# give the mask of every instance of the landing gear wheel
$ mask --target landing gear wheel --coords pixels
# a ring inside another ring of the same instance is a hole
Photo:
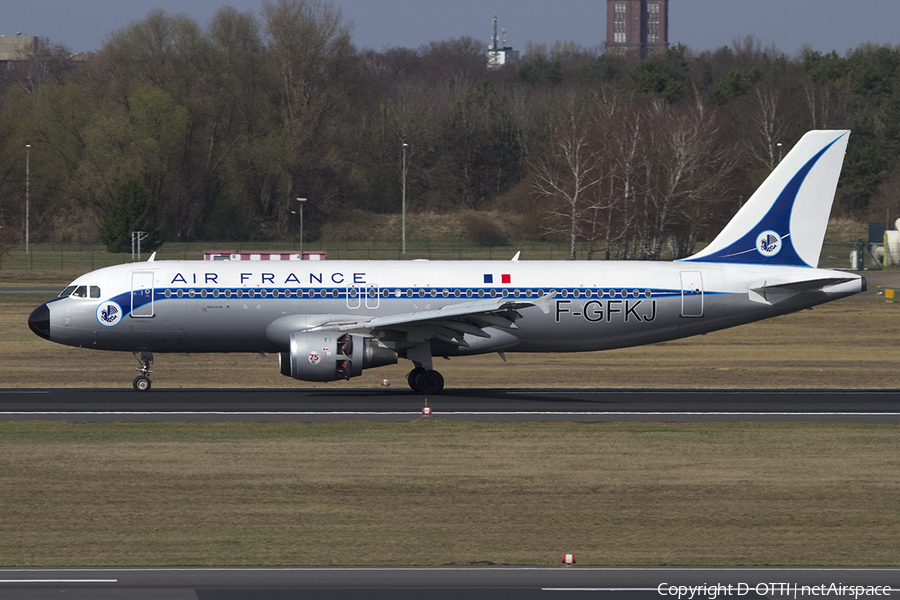
[[[418,385],[417,380],[420,375],[426,371],[423,367],[416,367],[408,373],[407,377],[408,385],[414,392],[421,393],[422,389]]]
[[[151,386],[151,382],[149,378],[143,375],[140,375],[134,379],[133,385],[134,389],[139,392],[144,392],[149,390]]]
[[[149,374],[152,373],[150,366],[153,360],[153,353],[144,351],[141,354],[139,361],[142,365],[136,369],[141,374],[135,378],[133,384],[134,389],[139,392],[145,392],[149,390],[151,386],[151,382],[149,378]],[[136,358],[138,356],[134,353]]]
[[[433,395],[440,394],[444,386],[444,380],[442,375],[438,372],[434,370],[425,370],[416,377],[416,386],[418,387],[418,391],[426,395]]]

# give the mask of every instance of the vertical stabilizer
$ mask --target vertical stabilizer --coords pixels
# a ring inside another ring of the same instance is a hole
[[[800,266],[816,267],[820,253],[850,132],[825,130],[807,132],[708,247],[684,261]]]

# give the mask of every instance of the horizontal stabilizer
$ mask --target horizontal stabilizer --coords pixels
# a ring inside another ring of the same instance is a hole
[[[768,304],[773,304],[799,293],[819,291],[825,288],[855,280],[856,277],[831,277],[800,281],[795,282],[766,284],[762,286],[754,287],[749,290],[750,299],[756,302]]]

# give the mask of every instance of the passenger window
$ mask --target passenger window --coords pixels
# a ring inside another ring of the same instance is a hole
[[[96,286],[90,286],[89,291],[90,289],[90,297],[93,298],[100,298],[101,294],[100,292],[100,288]]]

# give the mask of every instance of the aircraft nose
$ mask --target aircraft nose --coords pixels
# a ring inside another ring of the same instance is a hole
[[[31,330],[37,335],[48,340],[50,339],[50,310],[45,302],[36,308],[30,315],[28,319],[28,324]]]

